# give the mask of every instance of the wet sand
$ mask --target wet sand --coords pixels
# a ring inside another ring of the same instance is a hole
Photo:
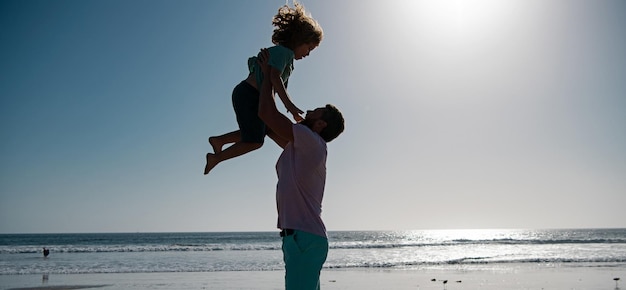
[[[592,267],[583,265],[576,266],[544,265],[509,265],[490,268],[484,265],[472,266],[442,266],[441,268],[413,269],[323,269],[321,279],[321,289],[391,289],[395,290],[406,289],[461,289],[472,290],[476,289],[493,290],[512,289],[516,290],[537,289],[566,289],[605,290],[626,289],[618,282],[612,279],[617,278],[626,279],[626,263]],[[160,289],[284,289],[283,283],[284,271],[236,271],[232,272],[159,273],[101,274],[50,274],[46,277],[39,275],[10,275],[0,276],[1,289],[24,290],[115,289],[133,289],[137,290]]]

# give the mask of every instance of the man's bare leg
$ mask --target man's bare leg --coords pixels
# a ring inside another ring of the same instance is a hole
[[[223,161],[242,155],[259,148],[262,146],[262,143],[235,142],[232,146],[229,147],[224,150],[214,154],[210,153],[207,153],[206,158],[206,163],[204,171],[204,175],[206,175],[218,164]]]

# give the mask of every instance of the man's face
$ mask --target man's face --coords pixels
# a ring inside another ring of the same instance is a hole
[[[318,108],[316,109],[311,111],[311,110],[306,111],[306,116],[304,116],[304,120],[302,122],[304,125],[314,130],[316,123],[323,122],[322,117],[324,114],[325,110],[326,112],[326,108]]]
[[[305,120],[309,120],[313,121],[321,119],[324,114],[326,110],[324,107],[320,107],[313,110],[308,110],[305,116]]]

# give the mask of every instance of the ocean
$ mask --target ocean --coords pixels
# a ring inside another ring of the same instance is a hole
[[[177,272],[264,271],[274,271],[283,269],[280,239],[277,232],[208,232],[204,233],[104,233],[80,234],[0,234],[0,275],[45,274],[145,273]],[[325,267],[336,269],[364,268],[387,269],[422,269],[478,267],[485,269],[499,269],[521,264],[562,265],[592,267],[624,267],[626,263],[626,229],[555,229],[551,230],[423,230],[401,231],[329,231],[330,250]],[[43,246],[51,251],[46,259],[42,252]]]

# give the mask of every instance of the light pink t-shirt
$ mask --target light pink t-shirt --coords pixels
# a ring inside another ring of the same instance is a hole
[[[279,158],[276,165],[278,180],[276,197],[278,214],[278,228],[299,230],[321,236],[326,237],[326,229],[321,217],[322,205],[326,176],[326,165],[327,149],[326,142],[317,134],[304,125],[294,123],[293,128],[294,141],[287,144]]]

